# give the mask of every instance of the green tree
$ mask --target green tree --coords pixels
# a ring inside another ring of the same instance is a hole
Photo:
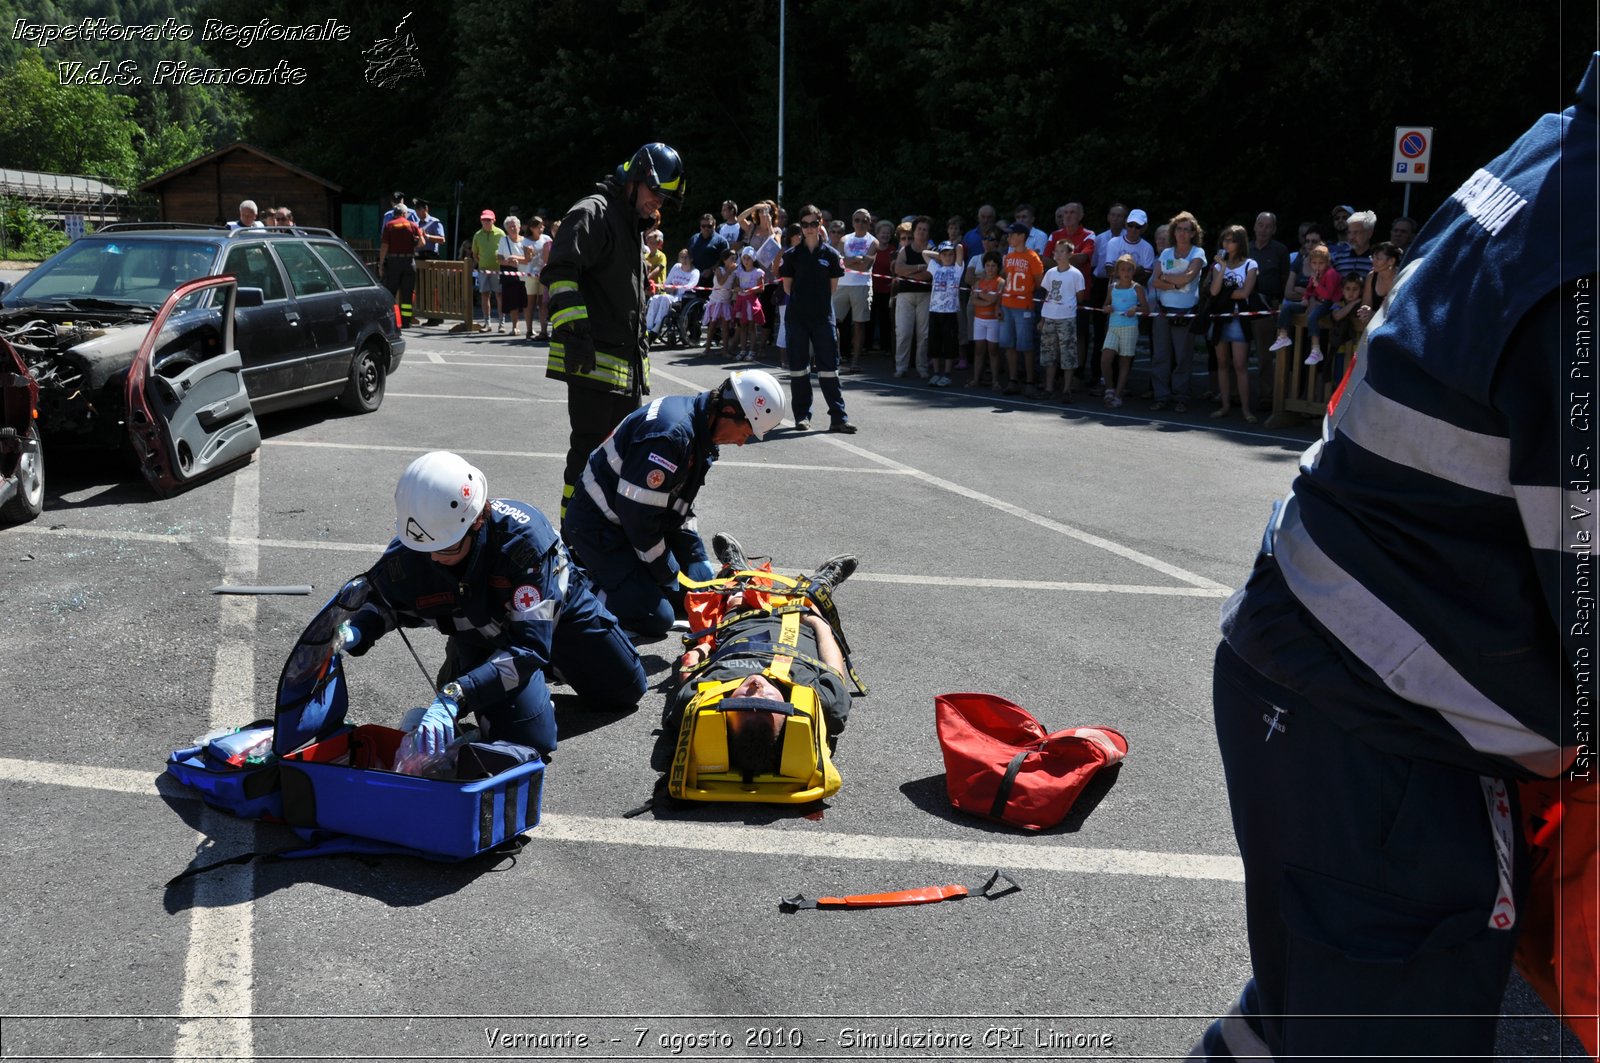
[[[135,102],[104,87],[88,85],[63,85],[38,54],[30,51],[10,71],[0,76],[0,155],[19,168],[100,176],[116,184],[129,185],[136,176],[138,156],[133,142],[139,126],[131,119]]]

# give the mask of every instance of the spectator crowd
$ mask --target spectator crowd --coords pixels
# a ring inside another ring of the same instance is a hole
[[[1391,221],[1388,241],[1379,241],[1376,213],[1338,204],[1326,221],[1300,221],[1291,248],[1280,239],[1277,215],[1259,211],[1250,226],[1222,225],[1214,242],[1192,212],[1176,210],[1164,220],[1120,202],[1108,206],[1101,231],[1086,225],[1084,204],[1073,201],[1056,208],[1051,232],[1040,228],[1033,204],[1016,204],[1007,223],[993,205],[979,206],[974,223],[955,215],[940,225],[929,215],[884,217],[858,207],[846,219],[821,210],[826,236],[844,266],[832,301],[843,374],[862,373],[873,356],[887,356],[894,378],[916,376],[934,387],[980,388],[1070,403],[1085,392],[1112,408],[1143,400],[1151,411],[1186,412],[1192,402],[1216,400],[1215,418],[1237,411],[1249,423],[1269,404],[1276,357],[1292,346],[1295,323],[1304,321],[1307,366],[1328,362],[1324,379],[1337,382],[1348,364],[1348,353],[1386,297],[1419,224],[1407,216]],[[659,225],[645,234],[644,251],[649,300],[646,325],[651,343],[691,344],[732,361],[785,361],[783,256],[803,240],[782,204],[768,198],[743,209],[732,199],[696,220],[695,231],[673,251]],[[457,250],[474,271],[483,319],[494,331],[547,339],[548,325],[539,273],[559,222],[519,217],[514,207],[504,218],[484,209],[478,231]],[[1136,358],[1148,359],[1149,377],[1134,390],[1131,369]],[[1210,389],[1197,395],[1191,384],[1203,363]],[[1253,357],[1260,375],[1252,389],[1248,367]],[[695,328],[683,327],[693,306]]]

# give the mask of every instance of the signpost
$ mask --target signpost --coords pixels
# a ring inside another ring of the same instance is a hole
[[[1433,127],[1407,126],[1396,126],[1393,155],[1391,166],[1391,181],[1405,183],[1404,202],[1402,213],[1409,216],[1411,184],[1426,183],[1430,177],[1433,142]]]
[[[66,214],[64,218],[64,229],[69,242],[82,238],[85,233],[85,217],[80,214]]]

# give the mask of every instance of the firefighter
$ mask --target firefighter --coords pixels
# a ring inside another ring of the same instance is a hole
[[[486,738],[531,746],[546,754],[556,748],[556,725],[548,682],[554,668],[588,707],[604,710],[631,710],[646,691],[646,677],[637,653],[543,515],[527,503],[489,497],[484,474],[457,455],[437,450],[414,460],[396,485],[395,539],[366,577],[378,594],[351,619],[343,648],[360,657],[380,636],[397,627],[435,626],[449,639],[438,695],[419,725],[422,752],[434,753],[449,743],[461,712],[474,711]]]
[[[423,234],[417,222],[408,216],[403,199],[396,193],[394,210],[382,229],[379,256],[379,269],[384,285],[391,293],[400,307],[401,327],[410,327],[413,323],[413,300],[416,280],[415,256],[424,244]]]
[[[563,536],[602,592],[602,599],[627,629],[641,637],[660,638],[673,626],[680,571],[696,582],[711,579],[714,573],[695,523],[693,504],[721,444],[741,446],[752,436],[759,439],[781,422],[788,403],[778,380],[763,370],[734,371],[719,387],[691,396],[662,397],[628,415],[590,456],[568,510]]]
[[[547,290],[549,320],[553,330],[546,376],[567,382],[570,434],[561,507],[561,525],[565,528],[568,505],[589,454],[649,393],[642,234],[653,227],[663,205],[681,204],[685,186],[684,167],[676,151],[660,142],[643,145],[607,179],[571,208],[558,230],[540,277]]]

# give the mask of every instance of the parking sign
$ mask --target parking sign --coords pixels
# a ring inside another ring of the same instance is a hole
[[[1433,142],[1433,127],[1396,126],[1394,148],[1390,175],[1393,182],[1414,182],[1426,183],[1429,179],[1431,167],[1430,161]]]

